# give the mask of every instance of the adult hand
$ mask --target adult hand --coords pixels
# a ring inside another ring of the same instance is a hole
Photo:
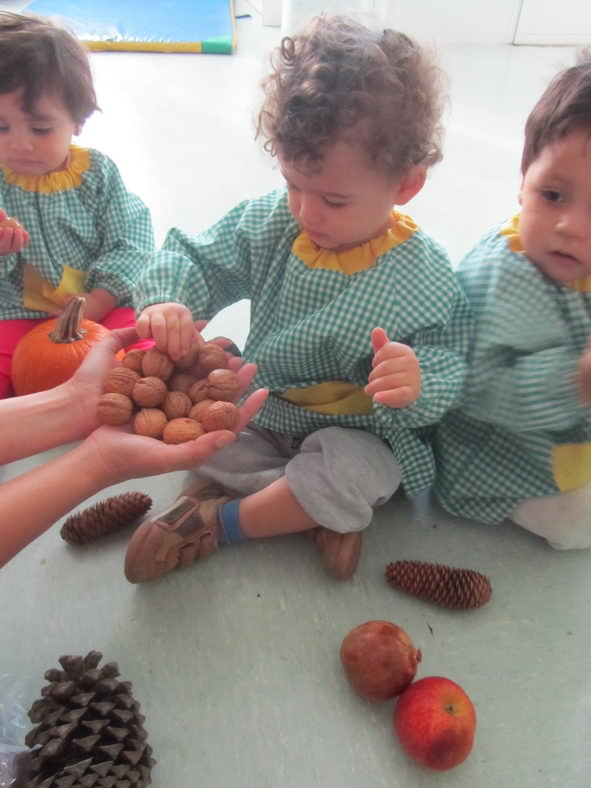
[[[248,423],[263,405],[268,395],[268,390],[260,389],[249,396],[239,410],[241,416],[234,432],[223,430],[208,433],[192,441],[177,445],[168,445],[159,440],[130,433],[131,428],[102,426],[90,434],[81,448],[87,456],[86,469],[101,481],[101,486],[108,486],[128,479],[165,473],[173,471],[194,469],[235,438],[236,434]],[[244,388],[249,384],[256,370],[256,364],[247,364],[240,368],[238,375]]]

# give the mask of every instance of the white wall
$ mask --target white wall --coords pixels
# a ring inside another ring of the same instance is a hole
[[[424,0],[283,0],[282,33],[287,34],[297,31],[307,19],[322,12],[376,17],[386,26],[397,28],[417,37],[452,43],[512,43],[517,24],[522,0]]]

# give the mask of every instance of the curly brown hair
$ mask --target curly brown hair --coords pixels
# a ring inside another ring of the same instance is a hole
[[[524,147],[522,155],[521,167],[523,175],[545,147],[575,128],[587,128],[591,134],[591,48],[585,48],[578,51],[576,64],[558,73],[550,83],[532,110],[526,122]]]
[[[24,15],[2,12],[0,16],[0,94],[10,93],[19,89],[23,90],[22,110],[32,115],[39,98],[48,93],[59,97],[75,122],[82,123],[98,108],[89,61],[85,48],[70,32],[34,15]]]
[[[297,160],[313,172],[319,170],[326,146],[352,134],[366,148],[369,167],[390,176],[403,175],[412,165],[420,163],[430,166],[441,159],[443,92],[443,73],[432,55],[404,34],[389,29],[374,31],[345,16],[316,18],[297,35],[284,38],[271,57],[273,72],[262,82],[265,98],[257,121],[257,137],[265,139],[264,148],[274,156],[279,154],[289,160]]]

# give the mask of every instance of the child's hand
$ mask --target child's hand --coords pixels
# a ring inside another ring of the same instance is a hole
[[[196,330],[190,310],[184,305],[177,303],[163,303],[152,305],[143,310],[136,323],[137,334],[142,338],[154,338],[158,350],[165,352],[175,361],[186,355],[196,340],[200,341],[200,337]]]
[[[586,350],[578,366],[578,376],[583,403],[591,406],[591,339],[589,339]]]
[[[391,408],[398,408],[406,406],[412,403],[419,397],[421,378],[419,362],[412,348],[402,343],[389,341],[386,332],[380,328],[374,328],[371,338],[374,351],[373,367],[364,390],[367,395],[373,396],[374,401],[382,403]]]
[[[30,235],[17,220],[13,218],[9,218],[4,211],[0,210],[0,255],[6,255],[19,252],[26,247],[29,242]]]

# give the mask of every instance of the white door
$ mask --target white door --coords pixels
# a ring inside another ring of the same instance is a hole
[[[523,0],[514,40],[515,44],[575,45],[582,44],[591,44],[591,3],[586,0]]]

